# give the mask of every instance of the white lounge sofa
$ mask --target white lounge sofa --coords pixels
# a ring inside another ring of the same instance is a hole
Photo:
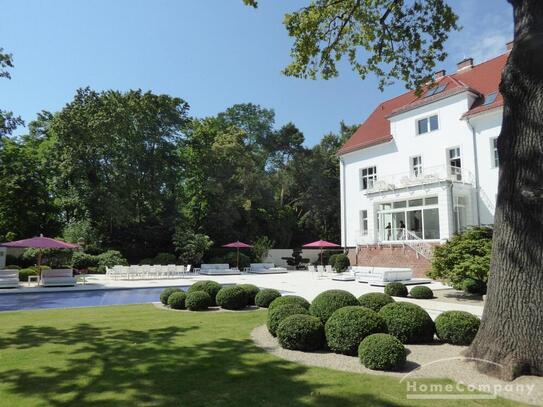
[[[359,266],[353,266],[350,273],[354,274],[358,282],[368,283],[371,285],[381,285],[386,283],[399,281],[404,282],[412,280],[412,270],[408,268],[373,267]]]
[[[251,263],[249,268],[244,269],[248,272],[256,274],[273,274],[288,273],[287,269],[283,267],[277,267],[272,263]]]
[[[0,288],[17,288],[19,285],[19,271],[14,269],[2,269],[4,270],[0,270]]]
[[[73,277],[73,273],[72,269],[52,269],[48,270],[42,270],[40,282],[41,286],[76,286],[76,278]]]
[[[205,275],[238,275],[242,273],[238,269],[234,268],[231,269],[228,264],[202,264],[200,268],[195,270],[197,273]]]

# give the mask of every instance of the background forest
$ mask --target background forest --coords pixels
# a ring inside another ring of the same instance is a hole
[[[180,98],[135,90],[126,92],[110,91],[99,92],[86,88],[77,90],[74,98],[61,111],[54,113],[43,111],[28,126],[28,134],[18,137],[9,136],[10,131],[0,131],[0,242],[43,234],[85,244],[87,252],[99,253],[109,249],[119,250],[131,263],[166,252],[188,261],[203,250],[238,239],[286,248],[319,238],[335,241],[340,239],[339,169],[336,151],[357,127],[341,123],[338,134],[324,134],[319,144],[309,148],[304,145],[304,136],[293,123],[276,125],[273,110],[249,103],[235,105],[212,117],[200,118],[190,117],[189,104]]]

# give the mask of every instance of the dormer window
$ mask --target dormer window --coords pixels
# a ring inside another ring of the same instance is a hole
[[[417,120],[417,134],[419,135],[438,130],[439,126],[438,117],[437,115],[433,115],[428,117]]]

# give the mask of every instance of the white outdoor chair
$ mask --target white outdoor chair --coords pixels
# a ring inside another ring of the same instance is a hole
[[[333,273],[334,271],[331,265],[326,265],[325,268],[325,272],[328,273]]]
[[[322,265],[317,265],[317,271],[318,277],[323,277],[325,272],[324,266]]]

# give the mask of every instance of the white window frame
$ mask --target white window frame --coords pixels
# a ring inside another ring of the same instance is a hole
[[[418,177],[422,175],[424,170],[423,169],[423,162],[422,155],[418,155],[409,157],[410,173],[410,175],[414,177]],[[419,163],[415,165],[414,161],[415,159],[419,159]]]
[[[367,236],[368,234],[368,211],[366,210],[361,210],[359,211],[360,223],[360,235],[363,236]]]
[[[370,167],[361,168],[360,171],[360,190],[365,191],[372,188],[374,184],[377,179],[377,167],[375,166],[368,166]],[[371,168],[373,171],[372,175],[368,173]],[[366,180],[366,187],[364,187],[364,180]],[[364,171],[368,172],[364,176]]]
[[[415,121],[415,127],[416,135],[422,135],[438,131],[440,128],[440,118],[438,113],[435,113],[430,115],[423,117],[420,118]],[[420,122],[424,120],[428,121],[427,122],[427,129],[429,129],[425,132],[420,132],[419,126],[419,122]],[[437,119],[437,128],[433,130],[430,129],[430,118],[434,117],[434,115]]]
[[[498,137],[495,137],[490,139],[491,159],[491,168],[498,168],[499,166],[499,159],[497,143]]]
[[[462,179],[463,161],[462,154],[462,150],[461,146],[455,146],[451,147],[446,148],[446,160],[448,171],[448,172],[452,177],[453,175],[457,177],[459,181]],[[451,165],[451,161],[453,158],[452,159],[449,152],[453,150],[458,150],[458,157],[454,158],[454,159],[458,158],[460,161],[460,167],[454,167]],[[453,170],[453,168],[459,168],[459,170]]]

